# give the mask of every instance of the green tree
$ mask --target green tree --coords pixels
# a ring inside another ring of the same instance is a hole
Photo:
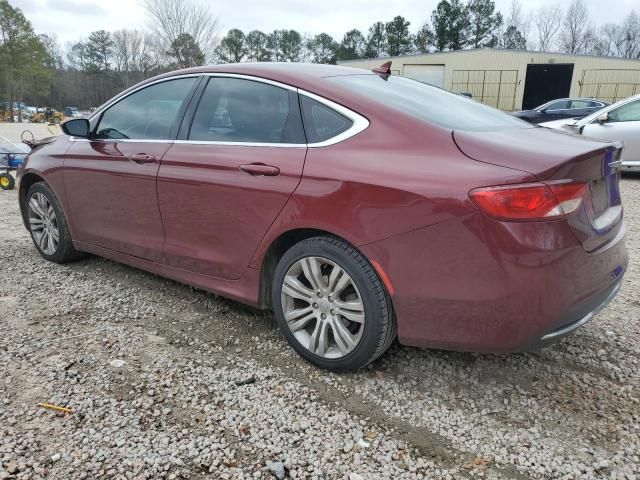
[[[260,62],[269,61],[271,58],[268,47],[268,35],[261,31],[257,30],[252,30],[246,37],[247,61]]]
[[[292,30],[283,30],[280,36],[280,50],[284,61],[291,62],[295,62],[300,61],[300,57],[302,52],[302,38],[299,32]]]
[[[203,65],[205,61],[205,56],[198,45],[190,34],[185,33],[178,36],[170,45],[169,56],[175,59],[177,66],[181,68],[188,68]]]
[[[104,30],[91,32],[85,45],[85,51],[87,58],[89,71],[106,72],[110,70],[110,60],[113,53],[113,48],[114,44],[112,39],[110,33]]]
[[[275,30],[268,37],[267,45],[271,57],[274,61],[283,62],[281,61],[294,62],[299,61],[302,53],[302,37],[296,30]]]
[[[470,0],[466,8],[469,20],[469,44],[475,48],[488,47],[493,47],[497,45],[498,41],[498,37],[497,30],[503,25],[503,18],[501,13],[495,11],[495,3],[491,0]]]
[[[469,14],[465,5],[459,0],[441,0],[432,14],[432,22],[434,29],[435,43],[437,50],[442,51],[446,49],[451,50],[459,50],[465,47],[468,43],[468,30],[470,25]]]
[[[420,53],[429,53],[429,47],[434,44],[435,38],[433,33],[426,22],[417,33],[414,38],[414,45],[416,50]]]
[[[368,58],[376,58],[385,55],[387,48],[387,37],[385,31],[385,25],[381,22],[375,22],[369,29],[367,40],[365,55]]]
[[[28,98],[35,100],[42,98],[49,93],[53,70],[46,67],[52,63],[40,38],[36,36],[30,23],[19,8],[14,8],[5,0],[0,0],[0,90],[11,106]]]
[[[411,52],[412,48],[413,40],[412,36],[409,31],[410,22],[401,16],[397,16],[391,21],[385,24],[385,30],[387,41],[387,51],[390,56],[394,56],[403,55]]]
[[[238,63],[243,61],[247,54],[246,36],[240,29],[231,29],[223,39],[215,50],[215,57],[223,63]]]
[[[363,58],[365,54],[366,45],[366,41],[362,33],[357,29],[352,29],[344,34],[342,41],[339,46],[337,52],[337,60],[347,60]]]
[[[522,50],[527,50],[527,42],[524,36],[516,26],[512,25],[508,27],[503,35],[502,42],[503,47],[507,49]]]
[[[332,64],[336,63],[336,52],[338,48],[338,45],[330,35],[326,33],[321,33],[316,35],[307,42],[307,48],[310,52],[315,63]]]

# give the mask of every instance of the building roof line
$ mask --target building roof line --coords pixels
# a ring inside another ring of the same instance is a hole
[[[575,54],[560,52],[549,52],[529,50],[506,49],[498,48],[475,48],[473,49],[457,50],[451,51],[422,53],[394,56],[355,59],[349,60],[339,61],[338,64],[346,64],[367,61],[383,61],[391,59],[413,58],[421,56],[435,56],[449,54],[460,54],[475,53],[481,51],[488,51],[510,53],[522,53],[549,56],[581,57],[588,58],[596,58],[604,60],[637,62],[640,63],[640,59],[634,59],[619,57],[605,56],[585,54]]]

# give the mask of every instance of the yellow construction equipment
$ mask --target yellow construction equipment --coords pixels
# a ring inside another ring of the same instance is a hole
[[[38,123],[42,123],[59,124],[64,118],[63,113],[58,111],[51,107],[46,107],[43,109],[39,109],[31,118],[31,122]]]

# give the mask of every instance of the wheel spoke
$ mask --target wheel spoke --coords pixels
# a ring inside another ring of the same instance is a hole
[[[39,218],[31,216],[29,216],[29,222],[32,230],[35,229],[41,230],[43,228],[44,224],[43,225],[43,220]]]
[[[30,200],[29,202],[29,206],[32,212],[38,217],[43,220],[45,219],[45,214],[42,210],[37,200],[34,195]]]
[[[295,321],[289,322],[289,327],[293,333],[307,326],[312,319],[316,318],[316,317],[315,313],[309,313],[309,314]]]
[[[310,304],[308,307],[290,310],[286,312],[285,313],[285,319],[289,322],[290,322],[299,318],[302,316],[306,315],[308,313],[313,311],[313,309]]]
[[[39,245],[42,250],[46,252],[48,244],[48,235],[46,231],[43,231],[39,238]]]
[[[324,356],[327,349],[328,343],[328,330],[327,323],[325,322],[318,321],[310,338],[309,346],[309,350],[310,350],[320,356]]]
[[[319,263],[315,257],[311,257],[303,259],[302,264],[302,268],[305,276],[315,291],[324,291],[325,289],[324,280],[322,276],[320,267]]]
[[[346,302],[340,301],[335,301],[335,310],[336,314],[341,316],[351,321],[358,323],[364,323],[365,318],[363,305],[361,301],[357,300],[358,301],[350,301]]]
[[[355,348],[357,342],[353,335],[340,319],[336,318],[331,318],[330,325],[334,338],[339,349],[343,355],[346,354],[354,348]]]
[[[55,241],[54,238],[53,230],[51,228],[48,232],[48,244],[49,250],[52,254],[54,252],[57,246]]]
[[[53,240],[55,241],[56,246],[57,248],[57,244],[59,241],[59,233],[57,229],[53,228],[51,231]]]
[[[332,290],[331,292],[332,296],[337,297],[350,283],[351,285],[351,279],[349,275],[344,272],[342,272],[342,274],[338,280],[335,286]]]
[[[282,289],[283,293],[295,298],[302,300],[310,304],[312,302],[313,292],[299,281],[297,278],[291,275],[287,275],[285,278],[284,284]]]

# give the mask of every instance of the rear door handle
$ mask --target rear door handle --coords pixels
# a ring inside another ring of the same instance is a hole
[[[276,167],[268,165],[255,163],[257,164],[248,164],[240,165],[239,168],[240,170],[253,176],[276,176],[280,174],[280,169]]]
[[[134,162],[140,164],[152,163],[156,161],[156,157],[152,155],[144,154],[135,154],[129,156],[129,160]]]

